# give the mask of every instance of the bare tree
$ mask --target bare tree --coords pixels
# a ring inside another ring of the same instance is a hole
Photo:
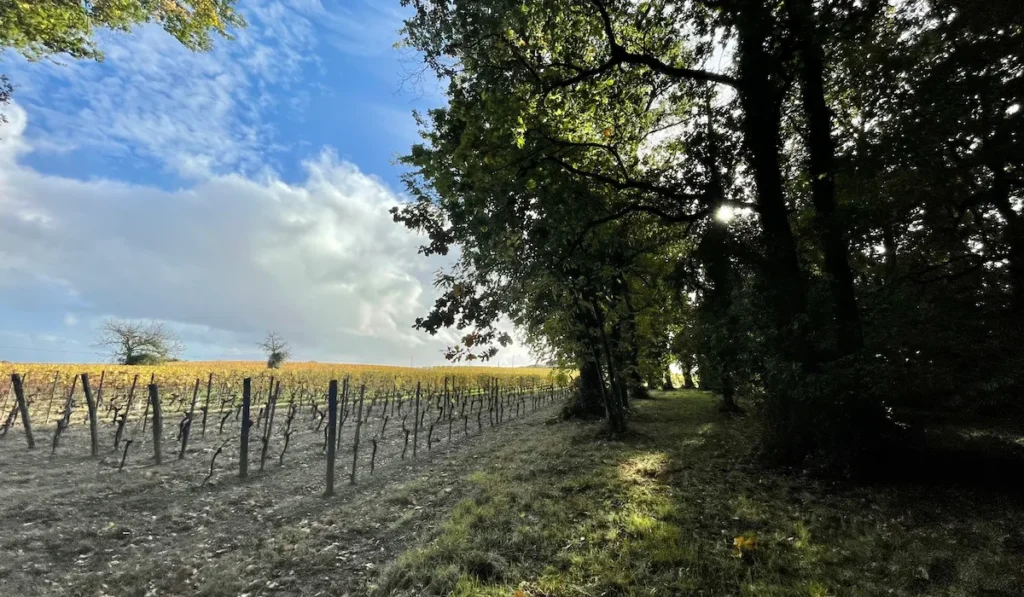
[[[113,358],[119,363],[129,365],[138,365],[157,364],[175,358],[184,350],[184,346],[173,332],[160,322],[144,322],[113,319],[107,319],[100,328],[100,337],[96,345],[109,350]]]
[[[289,344],[284,339],[281,335],[273,331],[269,331],[263,342],[256,345],[267,354],[267,364],[268,368],[277,369],[290,357],[291,351]]]

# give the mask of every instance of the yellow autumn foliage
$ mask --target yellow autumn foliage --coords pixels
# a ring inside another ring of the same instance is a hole
[[[426,393],[448,387],[471,391],[495,385],[502,387],[543,387],[553,384],[561,386],[564,380],[549,368],[514,368],[457,366],[416,368],[395,366],[297,362],[285,363],[280,369],[268,369],[262,361],[198,361],[194,362],[174,362],[153,366],[134,366],[102,364],[1,363],[0,406],[11,404],[11,373],[23,375],[25,391],[33,414],[43,413],[46,420],[53,421],[63,409],[68,395],[77,396],[77,404],[85,404],[81,399],[80,375],[87,372],[93,393],[102,395],[103,402],[116,401],[127,403],[129,394],[134,396],[133,409],[144,406],[148,383],[155,383],[160,389],[161,397],[175,404],[189,403],[192,395],[205,396],[209,385],[214,396],[240,393],[243,378],[251,378],[255,402],[265,395],[271,378],[280,383],[283,397],[297,390],[317,395],[325,392],[330,381],[348,379],[352,388],[365,387],[367,396],[398,390],[406,392],[415,391],[418,384]]]

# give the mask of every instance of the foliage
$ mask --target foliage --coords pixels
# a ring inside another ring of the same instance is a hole
[[[95,381],[105,377],[106,394],[126,393],[135,381],[140,389],[151,380],[171,394],[190,397],[197,379],[204,384],[209,380],[221,394],[238,394],[244,378],[252,378],[257,387],[273,377],[286,388],[306,388],[319,393],[332,380],[348,379],[355,386],[365,385],[369,394],[397,389],[414,393],[418,384],[426,391],[439,391],[446,386],[477,389],[490,386],[494,382],[503,387],[527,387],[531,385],[565,385],[568,372],[544,368],[471,367],[467,366],[416,368],[376,365],[360,365],[306,362],[286,362],[278,369],[268,371],[265,363],[257,361],[165,361],[155,364],[141,363],[136,365],[24,363],[0,363],[0,373],[8,380],[11,373],[20,373],[25,379],[26,395],[38,397],[31,406],[34,412],[46,411],[51,402],[43,398],[53,395],[52,411],[60,410],[76,376],[87,372]],[[138,400],[137,408],[144,408],[145,400]]]
[[[174,332],[161,322],[146,322],[112,319],[108,319],[102,324],[97,345],[110,351],[112,358],[121,365],[157,365],[178,357],[184,348]]]
[[[83,1],[61,0],[0,0],[0,56],[6,49],[13,49],[31,61],[60,55],[77,59],[103,60],[103,54],[95,42],[96,31],[100,29],[128,32],[139,25],[156,23],[192,51],[209,51],[213,46],[212,32],[226,39],[233,39],[232,29],[246,26],[244,18],[234,10],[235,0],[101,0]],[[6,77],[0,73],[0,108],[9,103],[13,88]],[[0,124],[6,123],[6,117],[0,111]]]
[[[896,431],[893,406],[1008,408],[1024,387],[1014,336],[1024,325],[1024,133],[1023,22],[1009,0],[977,12],[959,0],[913,0],[889,7],[882,2],[787,0],[705,0],[692,3],[546,0],[404,1],[414,12],[405,24],[405,40],[448,85],[448,105],[420,117],[423,139],[404,159],[411,202],[394,210],[396,220],[427,235],[426,254],[461,248],[457,266],[437,279],[443,296],[417,326],[428,331],[454,326],[464,333],[451,358],[489,358],[506,341],[493,324],[506,316],[523,329],[531,345],[578,370],[593,362],[611,429],[622,431],[631,401],[675,358],[699,372],[702,384],[720,393],[730,411],[739,397],[761,408],[765,451],[792,463],[820,456],[844,469],[870,459]]]
[[[264,341],[257,346],[267,354],[267,367],[271,369],[278,369],[290,357],[291,351],[290,347],[280,334],[272,331],[267,333]]]
[[[70,2],[63,0],[0,0],[0,48],[12,48],[32,60],[63,54],[78,59],[102,59],[103,55],[94,41],[95,30],[102,28],[129,32],[133,27],[150,22],[157,23],[189,49],[204,52],[212,48],[212,32],[231,39],[230,28],[244,26],[244,19],[234,11],[235,0],[101,0],[90,2]]]

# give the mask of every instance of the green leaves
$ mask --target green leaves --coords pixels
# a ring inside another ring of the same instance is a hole
[[[244,19],[234,10],[235,0],[99,0],[92,2],[69,2],[62,0],[0,0],[0,48],[13,48],[32,61],[49,56],[63,54],[80,59],[102,59],[102,53],[96,46],[93,38],[96,29],[101,28],[128,31],[140,24],[156,22],[188,48],[199,51],[209,50],[213,46],[212,32],[230,39],[230,29],[246,25]]]

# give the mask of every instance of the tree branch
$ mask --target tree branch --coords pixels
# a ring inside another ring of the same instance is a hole
[[[651,183],[628,178],[621,180],[605,175],[580,169],[555,156],[548,156],[546,159],[555,163],[570,172],[605,184],[619,190],[640,190],[650,192],[674,200],[691,200],[706,199],[707,195],[703,193],[686,193]]]
[[[601,0],[588,0],[600,13],[605,33],[611,49],[611,61],[646,66],[655,71],[668,76],[704,82],[712,82],[735,87],[739,87],[739,81],[730,76],[703,70],[669,65],[652,56],[629,52],[617,41],[614,31],[610,15]]]

